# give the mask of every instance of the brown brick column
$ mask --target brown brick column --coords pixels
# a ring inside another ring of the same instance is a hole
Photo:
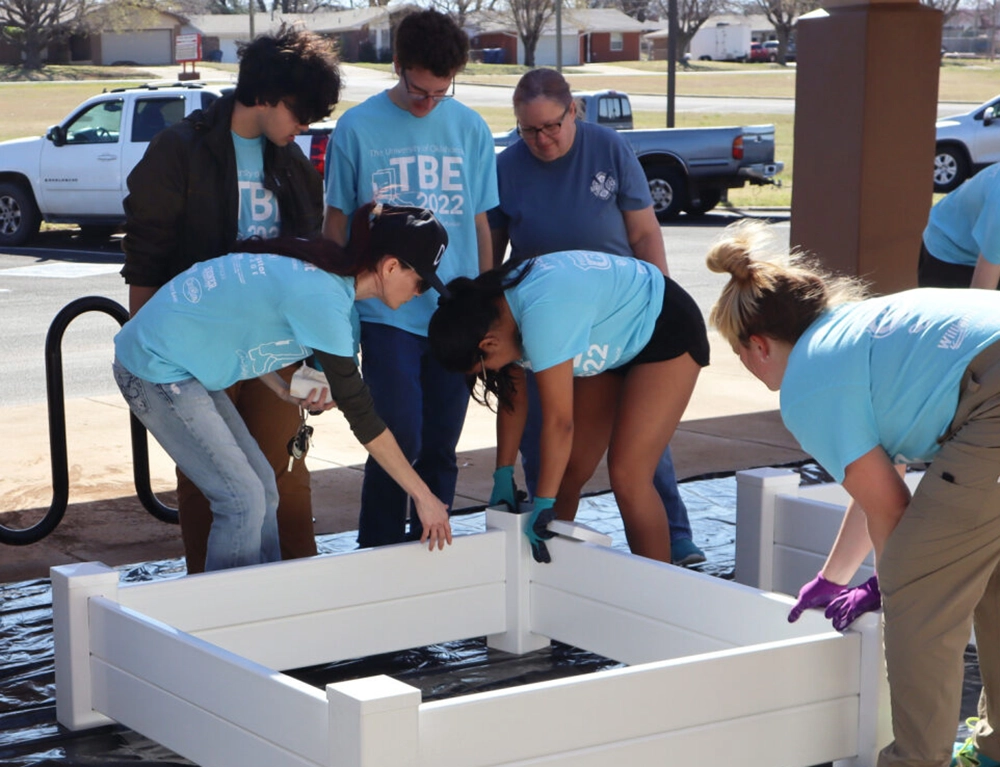
[[[797,66],[794,173],[791,226],[791,243],[818,256],[829,269],[870,279],[876,292],[886,293],[914,287],[921,236],[931,204],[942,17],[940,12],[911,0],[895,3],[835,4],[801,17],[797,27]]]

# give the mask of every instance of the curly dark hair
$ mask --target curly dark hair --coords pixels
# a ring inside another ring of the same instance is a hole
[[[304,125],[330,116],[340,97],[342,81],[335,47],[331,41],[302,28],[284,24],[272,35],[262,35],[249,42],[238,43],[239,71],[235,97],[241,104],[250,107],[260,104],[276,105],[284,99],[291,101],[288,106]]]
[[[467,64],[469,53],[469,41],[467,35],[450,16],[431,9],[409,13],[400,21],[395,34],[394,52],[400,70],[419,68],[430,71],[437,77],[452,77]]]

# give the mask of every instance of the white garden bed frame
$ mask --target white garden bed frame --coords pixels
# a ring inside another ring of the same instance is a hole
[[[845,635],[832,631],[821,615],[807,615],[795,625],[784,620],[790,599],[613,550],[582,527],[562,524],[561,535],[549,542],[552,565],[534,563],[521,531],[526,517],[489,509],[486,533],[458,537],[443,553],[410,544],[139,584],[119,584],[119,572],[95,563],[52,568],[58,722],[74,731],[118,721],[205,767],[303,767],[474,767],[505,764],[586,767],[732,763],[747,767],[806,767],[830,761],[845,765],[874,766],[877,752],[890,738],[878,620],[863,620]],[[383,675],[314,688],[279,671],[486,634],[490,647],[520,654],[542,647],[552,638],[627,663],[629,667],[424,703],[419,690]]]
[[[764,590],[796,595],[803,584],[813,579],[822,567],[835,540],[850,500],[848,492],[838,483],[824,483],[800,486],[800,474],[788,469],[762,468],[737,472],[737,518],[735,578],[738,582]],[[860,585],[874,574],[874,558],[870,553],[850,584]],[[905,474],[905,480],[911,491],[915,490],[923,475],[920,471]]]

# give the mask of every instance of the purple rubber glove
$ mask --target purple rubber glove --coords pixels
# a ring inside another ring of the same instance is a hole
[[[859,586],[848,590],[831,601],[825,612],[825,616],[832,621],[834,628],[841,631],[846,628],[864,613],[876,610],[881,607],[881,597],[876,574],[863,584]]]
[[[798,595],[798,599],[788,615],[788,622],[796,622],[806,609],[826,607],[838,596],[848,590],[847,586],[834,583],[828,580],[818,573],[816,577],[801,588]]]

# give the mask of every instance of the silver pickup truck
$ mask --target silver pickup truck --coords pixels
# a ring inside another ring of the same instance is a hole
[[[776,177],[785,164],[774,160],[775,138],[773,125],[694,128],[652,129],[633,129],[632,110],[628,95],[619,91],[606,90],[573,95],[577,105],[577,119],[606,125],[618,130],[636,154],[648,180],[658,221],[664,222],[674,219],[682,212],[696,216],[711,210],[722,200],[728,189],[742,187],[747,183],[758,185],[781,184]],[[515,128],[507,132],[494,134],[495,146],[503,148],[521,139]]]

